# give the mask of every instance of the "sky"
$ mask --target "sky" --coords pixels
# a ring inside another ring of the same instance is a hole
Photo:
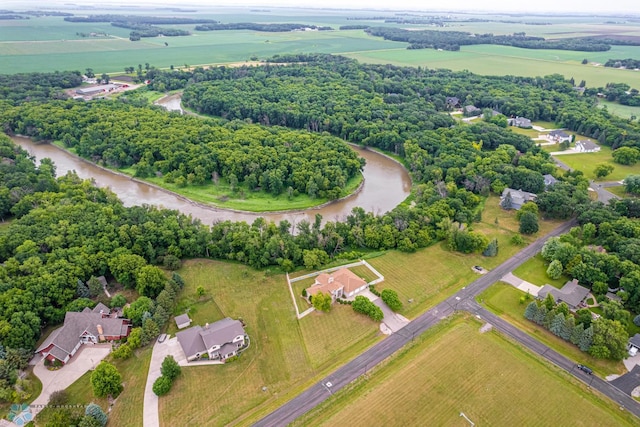
[[[130,4],[159,6],[174,5],[184,7],[192,5],[223,6],[245,6],[272,7],[286,6],[294,7],[333,8],[372,9],[438,11],[489,11],[530,12],[540,13],[551,12],[564,13],[571,12],[580,14],[585,13],[593,13],[610,14],[623,12],[628,13],[640,14],[640,0],[615,0],[611,1],[597,0],[543,0],[510,2],[502,0],[383,0],[268,0],[139,0],[134,2],[121,0],[103,0],[97,4],[108,5]],[[22,9],[46,5],[51,8],[54,3],[63,3],[90,4],[94,1],[62,0],[58,2],[43,2],[39,0],[23,0],[19,1],[3,0],[6,6]]]

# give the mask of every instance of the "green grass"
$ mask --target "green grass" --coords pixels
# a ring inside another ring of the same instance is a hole
[[[524,318],[524,312],[526,305],[520,304],[519,300],[525,293],[507,284],[497,282],[476,298],[490,310],[559,353],[577,362],[590,366],[599,374],[603,376],[611,374],[622,374],[627,372],[622,363],[608,360],[595,359],[572,344],[554,335],[542,327]]]
[[[297,321],[284,275],[272,273],[268,270],[258,271],[239,264],[204,260],[187,260],[179,272],[186,282],[178,303],[180,313],[188,310],[194,324],[203,324],[227,316],[244,319],[252,345],[236,362],[222,366],[191,367],[183,369],[181,378],[175,383],[170,394],[160,399],[160,413],[161,425],[225,425],[231,423],[249,423],[266,414],[297,394],[318,378],[346,362],[379,339],[378,324],[353,312],[349,307],[334,306],[328,314],[315,313]],[[198,301],[195,295],[197,286],[203,286],[206,291],[202,301]],[[217,383],[216,393],[204,392]],[[345,323],[354,326],[345,329]]]
[[[527,261],[513,271],[514,275],[537,286],[543,286],[547,284],[551,285],[557,288],[562,288],[568,279],[564,276],[558,279],[551,279],[546,273],[549,264],[544,260],[540,254],[538,254]]]
[[[294,423],[301,426],[372,425],[444,425],[459,426],[468,425],[460,416],[461,411],[477,425],[533,426],[546,425],[637,425],[637,421],[630,412],[620,410],[615,403],[598,394],[570,375],[494,331],[481,334],[479,322],[458,317],[435,327],[424,335],[416,345],[403,350],[382,366],[369,373],[367,378],[358,380]]]
[[[623,165],[613,162],[611,147],[600,145],[601,151],[590,153],[570,154],[558,156],[558,159],[574,169],[583,171],[589,179],[595,179],[594,170],[599,163],[609,164],[615,167],[611,174],[599,181],[620,181],[632,174],[640,174],[640,164],[629,166]]]
[[[625,186],[621,185],[620,186],[608,187],[607,186],[606,190],[620,197],[625,198],[635,198],[639,197],[639,196],[629,193],[626,192]]]
[[[40,394],[42,390],[42,384],[38,377],[33,374],[33,367],[30,366],[26,371],[26,375],[23,380],[22,386],[28,396],[25,400],[17,403],[26,403],[28,404],[34,401]],[[0,419],[5,418],[9,414],[11,403],[7,402],[0,402]]]
[[[626,119],[630,119],[633,115],[637,118],[640,117],[640,107],[636,106],[628,106],[620,104],[616,102],[612,102],[603,100],[599,100],[598,106],[602,108],[606,107],[609,112],[616,115]]]
[[[330,201],[327,199],[310,197],[306,194],[300,194],[289,198],[285,192],[277,196],[263,191],[251,191],[246,186],[241,184],[233,192],[226,179],[221,178],[217,185],[211,182],[202,185],[181,187],[175,184],[165,182],[163,178],[155,177],[148,177],[144,180],[198,202],[225,208],[253,212],[261,212],[295,210],[301,210],[317,206]],[[363,175],[360,173],[348,180],[341,197],[344,197],[354,192],[363,182]],[[130,175],[134,175],[134,170],[130,168],[117,170]]]

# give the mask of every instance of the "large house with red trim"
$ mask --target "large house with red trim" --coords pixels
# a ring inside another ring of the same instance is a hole
[[[338,298],[349,298],[368,288],[367,282],[346,268],[342,268],[330,274],[326,273],[322,273],[317,276],[313,285],[305,290],[308,296],[312,296],[320,292],[331,295],[333,302]]]
[[[110,309],[100,302],[94,309],[86,308],[81,312],[66,312],[63,326],[52,332],[36,351],[46,359],[52,362],[56,360],[64,364],[69,361],[83,344],[118,340],[129,335],[131,324],[128,319],[118,318],[116,314],[112,315]]]

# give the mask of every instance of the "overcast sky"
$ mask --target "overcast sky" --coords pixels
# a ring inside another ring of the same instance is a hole
[[[547,12],[572,12],[576,13],[597,12],[602,14],[623,12],[640,14],[640,0],[544,0],[522,1],[494,0],[387,0],[383,1],[379,0],[216,0],[137,0],[133,1],[115,0],[104,0],[100,2],[87,1],[62,0],[51,2],[44,2],[40,0],[1,0],[5,5],[21,9],[28,7],[55,7],[54,4],[73,3],[85,5],[93,3],[105,5],[144,5],[163,6],[171,4],[184,7],[190,5],[227,6],[250,6],[269,7],[286,6],[324,8],[385,9],[407,9],[427,11],[457,10],[468,11],[489,11],[530,12],[542,13]]]

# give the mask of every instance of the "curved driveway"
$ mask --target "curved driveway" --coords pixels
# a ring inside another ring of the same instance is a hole
[[[497,329],[521,343],[536,353],[569,372],[582,381],[587,383],[615,401],[635,415],[640,417],[640,404],[605,381],[594,376],[588,376],[575,368],[575,363],[547,347],[528,335],[478,305],[473,298],[538,252],[548,238],[565,233],[572,227],[576,225],[576,221],[570,221],[557,228],[547,235],[539,239],[488,273],[462,289],[457,293],[429,310],[392,335],[369,349],[353,360],[309,388],[301,394],[256,423],[255,426],[279,426],[286,425],[315,407],[327,399],[335,392],[341,389],[401,348],[415,337],[435,325],[441,320],[459,310],[469,311],[480,316],[491,323]]]

